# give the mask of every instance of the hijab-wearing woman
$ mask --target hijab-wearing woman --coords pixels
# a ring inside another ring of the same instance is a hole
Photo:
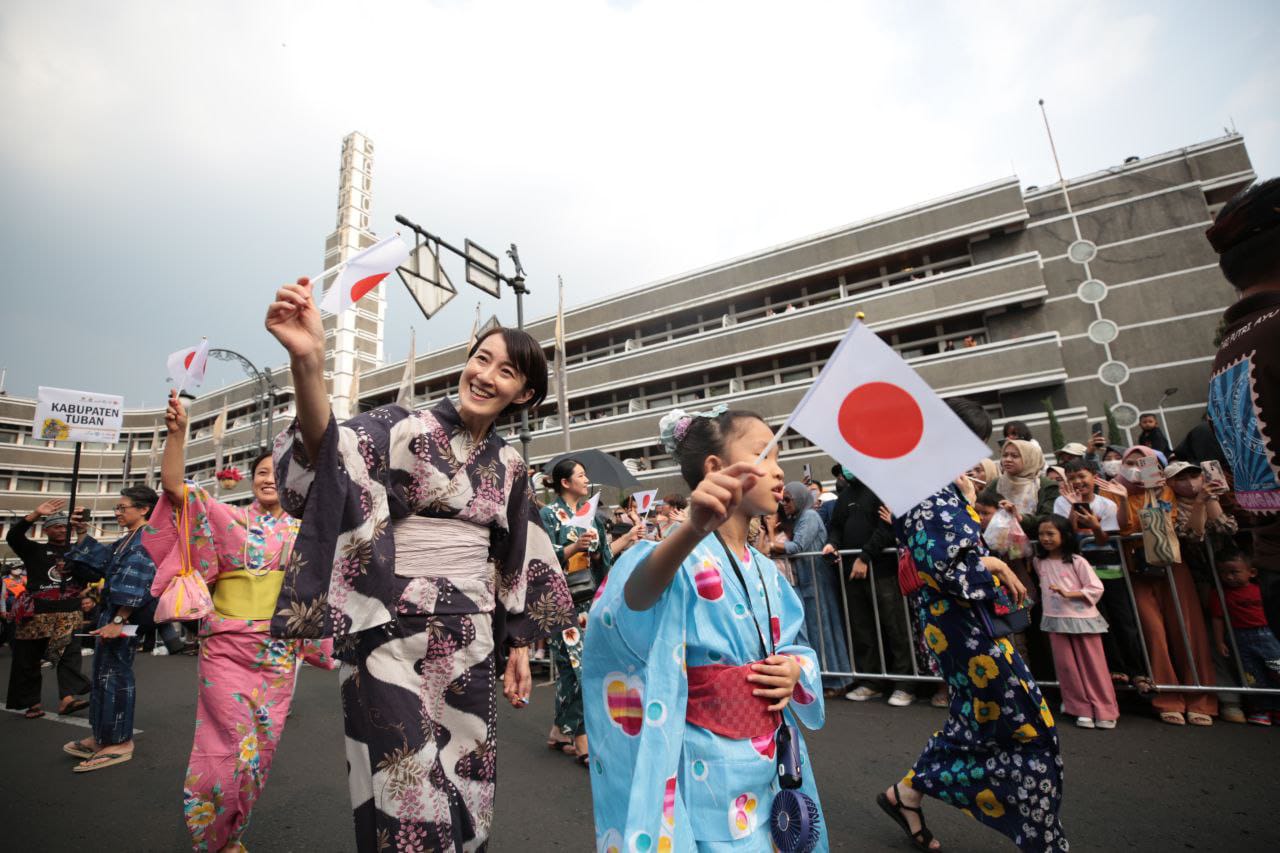
[[[984,490],[984,497],[994,498],[1005,509],[1016,514],[1030,540],[1036,537],[1035,518],[1052,514],[1053,505],[1059,495],[1058,484],[1041,472],[1046,468],[1043,454],[1037,443],[1016,439],[1004,441],[1001,453],[1000,476]]]
[[[262,454],[251,465],[253,501],[243,508],[220,502],[184,476],[187,414],[175,389],[171,393],[166,414],[166,439],[161,470],[163,493],[142,540],[158,567],[150,592],[159,598],[185,566],[197,569],[211,588],[214,612],[202,620],[195,733],[183,790],[184,816],[195,851],[240,851],[254,803],[262,793],[291,706],[300,660],[332,670],[330,641],[273,639],[268,631],[300,522],[283,511],[278,497],[271,454]]]
[[[1124,552],[1131,574],[1133,592],[1154,678],[1159,685],[1192,685],[1198,679],[1201,686],[1215,685],[1214,665],[1211,647],[1194,581],[1184,562],[1177,562],[1167,567],[1168,575],[1158,567],[1142,570],[1148,565],[1140,540],[1125,543]],[[1124,535],[1142,533],[1142,510],[1150,505],[1171,515],[1176,528],[1180,515],[1178,497],[1166,482],[1149,488],[1140,483],[1138,464],[1143,457],[1158,458],[1155,450],[1142,446],[1134,446],[1125,451],[1122,470],[1116,479],[1128,492],[1129,522],[1120,532]],[[1159,690],[1151,701],[1162,721],[1172,725],[1210,726],[1218,711],[1218,698],[1214,693]],[[1134,680],[1141,692],[1149,692],[1152,687],[1149,677],[1142,676]],[[1188,649],[1179,622],[1180,611],[1192,646]],[[1176,603],[1170,586],[1170,576],[1178,594]]]
[[[290,354],[297,420],[276,442],[276,474],[283,506],[303,522],[272,622],[272,633],[288,637],[319,637],[333,630],[339,660],[349,779],[358,851],[484,849],[492,821],[496,771],[495,659],[499,648],[508,652],[502,692],[515,708],[527,706],[530,695],[529,646],[572,625],[574,608],[550,541],[537,516],[526,466],[518,451],[504,443],[493,426],[500,415],[539,405],[547,390],[547,366],[540,345],[526,333],[499,327],[480,335],[468,353],[454,399],[445,398],[427,411],[387,405],[338,424],[331,410],[324,378],[324,330],[306,278],[278,290],[265,324]],[[494,633],[495,611],[505,618],[505,637]]]
[[[818,651],[822,670],[829,672],[851,672],[849,661],[838,570],[820,556],[790,557],[795,584],[804,606],[806,640]],[[771,553],[787,556],[805,552],[821,552],[826,543],[826,529],[817,511],[813,509],[814,493],[802,482],[794,481],[786,485],[781,507],[791,526],[791,535],[781,544],[771,542]],[[824,694],[829,697],[841,694],[850,684],[848,676],[823,676]]]

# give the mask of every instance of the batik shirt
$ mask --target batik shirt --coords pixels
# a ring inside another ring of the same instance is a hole
[[[411,411],[395,404],[364,413],[340,425],[331,417],[315,460],[308,459],[296,422],[277,439],[275,450],[276,473],[283,509],[303,521],[271,624],[274,636],[313,638],[333,634],[338,638],[390,623],[402,615],[463,614],[480,612],[480,605],[464,596],[447,578],[397,576],[392,522],[412,515],[466,521],[490,530],[489,557],[495,568],[498,606],[505,612],[506,643],[521,647],[566,627],[573,619],[572,603],[551,544],[537,516],[523,458],[492,429],[475,442],[447,397],[430,410]]]

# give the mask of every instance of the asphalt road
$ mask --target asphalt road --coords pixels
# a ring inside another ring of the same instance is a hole
[[[1274,851],[1280,848],[1280,827],[1274,814],[1280,797],[1280,731],[1220,723],[1211,729],[1173,728],[1141,716],[1125,716],[1116,731],[1083,731],[1067,725],[1062,733],[1066,775],[1063,820],[1075,851],[1139,850]],[[59,751],[63,742],[85,735],[83,711],[78,726],[51,715],[31,722],[16,714],[0,714],[0,844],[3,851],[181,851],[190,849],[181,817],[181,789],[193,725],[196,675],[194,658],[138,656],[137,750],[131,763],[89,774],[72,774],[73,759]],[[305,668],[272,774],[245,839],[254,853],[351,851],[352,845],[336,674]],[[856,704],[841,700],[830,702],[826,729],[807,734],[835,850],[908,850],[904,838],[874,804],[874,795],[906,770],[943,713],[924,704],[896,710],[880,702]],[[553,689],[539,686],[529,709],[501,713],[498,803],[491,849],[498,851],[590,850],[594,847],[587,771],[542,746],[552,713]],[[1013,850],[1006,840],[944,805],[926,801],[928,821],[948,851]],[[56,707],[55,682],[46,669],[45,707]],[[0,686],[7,685],[10,654],[0,649]]]

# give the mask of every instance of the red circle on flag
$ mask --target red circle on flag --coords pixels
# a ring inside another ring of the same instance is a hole
[[[190,369],[193,361],[197,351],[193,351],[189,352],[184,359],[183,366],[184,364],[184,369]]]
[[[923,413],[912,395],[899,386],[885,382],[870,382],[853,389],[845,398],[838,411],[838,427],[841,435],[852,448],[864,455],[880,459],[895,459],[906,455],[917,447],[922,437],[924,425]]]
[[[591,504],[589,500],[580,505],[575,511],[575,516],[579,517],[588,515],[591,509]]]
[[[382,273],[364,278],[354,283],[351,287],[351,300],[354,302],[359,300],[377,286],[390,273]]]

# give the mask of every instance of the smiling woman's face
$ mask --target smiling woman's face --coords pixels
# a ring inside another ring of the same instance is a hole
[[[253,472],[252,489],[255,499],[265,508],[273,507],[279,503],[274,475],[274,466],[272,457],[268,457],[261,460]]]
[[[468,360],[461,374],[458,390],[460,414],[469,421],[492,423],[509,405],[527,402],[533,395],[526,387],[526,379],[509,359],[507,348],[501,332],[490,335],[480,343],[475,353]]]

